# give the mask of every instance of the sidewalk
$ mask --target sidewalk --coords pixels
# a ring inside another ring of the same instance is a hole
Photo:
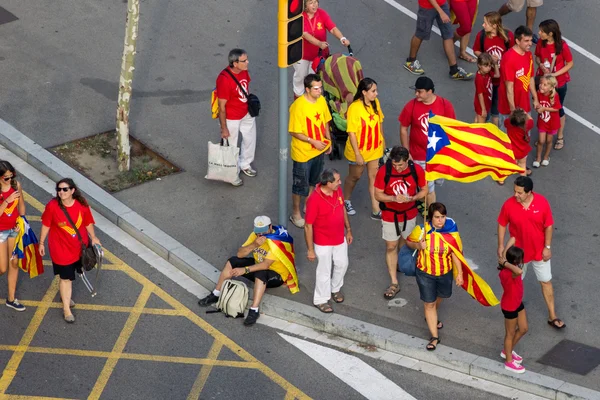
[[[332,334],[373,345],[403,355],[552,399],[573,398],[600,399],[598,368],[583,377],[530,361],[526,364],[528,372],[520,376],[507,373],[497,358],[502,339],[501,318],[497,309],[483,309],[457,290],[444,309],[446,325],[443,332],[443,342],[435,352],[425,352],[424,347],[428,336],[422,320],[422,314],[414,281],[401,278],[402,291],[399,295],[397,308],[384,301],[381,295],[388,281],[382,262],[376,267],[358,264],[369,256],[360,254],[353,258],[355,263],[347,275],[347,296],[350,300],[353,296],[361,301],[342,306],[336,305],[336,314],[325,315],[314,308],[311,301],[313,273],[307,266],[301,231],[289,228],[296,241],[296,252],[301,282],[301,293],[291,297],[286,289],[279,289],[266,296],[261,309],[263,313]],[[0,144],[54,180],[67,176],[73,177],[95,210],[117,225],[206,288],[212,288],[222,265],[213,266],[183,244],[163,231],[117,199],[104,191],[9,125],[0,120]],[[540,324],[540,318],[531,318],[539,312],[539,292],[527,306],[530,311],[530,335],[539,334],[534,339],[542,344],[532,358],[533,351],[526,351],[533,361],[561,340],[561,335]],[[164,215],[157,221],[170,233],[178,231],[177,221],[171,224],[164,223]],[[199,195],[188,185],[179,188],[183,197],[192,198]],[[239,237],[230,237],[226,251],[241,243]],[[204,231],[196,232],[196,240],[203,235],[209,235],[214,226],[209,224]],[[210,256],[222,260],[227,257],[221,247]],[[251,215],[239,217],[238,225],[251,224]],[[239,236],[244,237],[251,228],[240,229]],[[363,228],[361,220],[353,219],[353,223]],[[370,281],[361,279],[362,274],[373,277]],[[477,318],[470,318],[469,314],[477,312]],[[380,243],[376,250],[383,251]],[[256,214],[265,212],[257,208]],[[471,332],[465,335],[462,330]]]

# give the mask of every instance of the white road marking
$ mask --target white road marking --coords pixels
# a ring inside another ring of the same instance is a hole
[[[569,116],[594,132],[600,135],[600,128],[564,106],[565,114]],[[596,56],[570,40],[563,37],[569,46],[587,58],[600,65],[600,58]],[[382,0],[385,2],[416,21],[417,15],[394,0]],[[441,36],[439,28],[433,25],[432,31],[438,35]],[[474,55],[472,48],[468,47],[467,50],[468,54]],[[458,41],[454,44],[458,47]]]
[[[379,372],[358,358],[324,346],[286,335],[278,333],[285,340],[299,349],[324,367],[341,380],[368,399],[373,400],[385,399],[406,400],[417,400]]]

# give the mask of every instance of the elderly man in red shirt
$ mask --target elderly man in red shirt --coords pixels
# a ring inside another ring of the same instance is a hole
[[[500,260],[503,256],[504,250],[504,241],[507,224],[510,236],[516,239],[515,246],[520,247],[524,252],[524,264],[522,277],[524,278],[528,267],[533,268],[536,276],[541,285],[542,293],[547,306],[549,315],[548,324],[557,329],[567,327],[565,323],[556,316],[554,304],[554,296],[552,283],[551,264],[550,260],[552,256],[551,247],[553,228],[553,218],[550,206],[545,197],[532,191],[534,182],[528,176],[518,176],[514,184],[514,196],[508,199],[503,205],[498,218],[498,256]]]
[[[348,245],[352,243],[353,238],[348,216],[345,208],[340,175],[337,170],[331,168],[323,171],[320,182],[308,198],[306,203],[305,226],[305,238],[308,250],[307,259],[312,262],[318,259],[316,274],[315,290],[313,300],[314,305],[321,311],[325,313],[330,313],[334,311],[328,301],[332,298],[337,303],[341,303],[345,300],[341,290],[348,265]]]

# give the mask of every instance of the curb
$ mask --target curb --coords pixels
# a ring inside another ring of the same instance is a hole
[[[502,363],[442,345],[434,352],[422,351],[428,341],[396,331],[337,314],[323,314],[311,306],[271,295],[265,294],[260,310],[267,315],[286,320],[327,333],[375,346],[395,353],[517,389],[542,397],[555,400],[574,399],[600,400],[600,392],[530,371],[518,376],[505,370]],[[4,121],[0,119],[0,144],[56,182],[66,176],[74,179],[90,204],[95,210],[201,285],[209,290],[216,284],[220,271],[200,257],[65,163]]]

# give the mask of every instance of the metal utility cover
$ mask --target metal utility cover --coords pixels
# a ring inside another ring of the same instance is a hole
[[[18,18],[13,14],[5,9],[1,7],[0,8],[0,25],[4,24],[18,20]]]
[[[569,340],[562,340],[548,352],[538,360],[539,363],[551,366],[581,375],[586,375],[600,364],[600,349],[580,343]]]

